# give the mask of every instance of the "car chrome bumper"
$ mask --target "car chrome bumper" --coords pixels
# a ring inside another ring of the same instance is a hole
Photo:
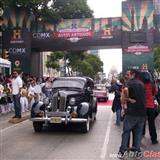
[[[61,118],[61,123],[66,122],[64,123],[68,122],[67,123],[69,122],[74,123],[80,123],[87,122],[87,119],[83,118]],[[47,117],[49,118],[45,117],[38,117],[34,118],[29,119],[34,122],[46,122],[53,123],[51,122],[52,116],[51,118]]]

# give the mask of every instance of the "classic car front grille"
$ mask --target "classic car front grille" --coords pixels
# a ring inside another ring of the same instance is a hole
[[[48,117],[64,117],[69,114],[66,114],[66,112],[57,112],[51,111],[53,112],[48,112],[47,116],[48,114]]]
[[[52,111],[56,111],[59,110],[60,112],[64,112],[66,107],[66,98],[67,98],[65,94],[63,92],[59,92],[59,93],[54,94],[52,100],[51,101],[51,105]]]
[[[61,112],[65,111],[66,103],[66,97],[62,96],[60,96],[59,105],[59,111],[61,111]]]
[[[57,104],[58,102],[58,97],[57,93],[55,94],[54,95],[51,101],[51,105],[52,111],[56,111],[58,106]]]

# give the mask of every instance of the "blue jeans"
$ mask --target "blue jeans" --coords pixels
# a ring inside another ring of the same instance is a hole
[[[130,137],[131,130],[132,131],[134,131],[133,137],[134,135],[133,140],[135,142],[133,142],[135,151],[140,151],[141,142],[143,129],[144,124],[146,117],[131,116],[127,115],[126,115],[124,120],[123,131],[122,136],[122,140],[120,148],[120,152],[126,152],[124,151],[128,150],[128,144]]]
[[[46,89],[45,92],[46,97],[51,98],[52,92],[51,91]]]
[[[121,109],[117,109],[119,110],[116,110],[116,125],[120,125],[121,117]]]
[[[20,96],[18,93],[17,95],[13,95],[13,99],[15,112],[15,116],[17,117],[21,117],[21,107],[20,100]]]

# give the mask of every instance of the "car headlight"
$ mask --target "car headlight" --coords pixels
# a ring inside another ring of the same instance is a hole
[[[75,105],[76,101],[76,100],[73,96],[71,99],[70,97],[69,104],[71,105]]]
[[[44,98],[43,101],[45,105],[48,105],[49,103],[49,98],[47,97],[48,98]]]

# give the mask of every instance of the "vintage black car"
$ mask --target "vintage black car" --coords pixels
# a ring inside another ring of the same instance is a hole
[[[36,103],[32,106],[31,113],[31,119],[33,122],[33,127],[35,131],[35,132],[39,132],[42,130],[44,123],[45,125],[54,124],[59,124],[63,123],[67,125],[67,124],[72,123],[79,123],[80,130],[85,133],[89,131],[90,127],[90,122],[92,122],[96,119],[97,107],[97,101],[96,97],[93,96],[93,93],[94,83],[92,79],[87,77],[61,77],[54,79],[53,84],[52,95],[49,103],[40,101]]]

